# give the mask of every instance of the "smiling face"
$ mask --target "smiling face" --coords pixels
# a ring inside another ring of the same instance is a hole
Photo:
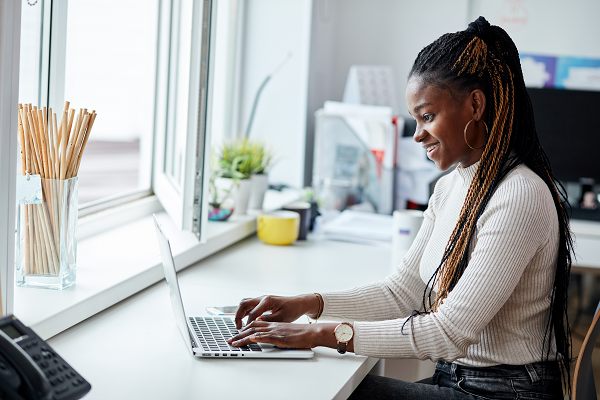
[[[456,99],[448,89],[441,88],[434,84],[426,85],[422,79],[417,76],[412,76],[409,80],[406,91],[406,98],[410,114],[415,118],[417,125],[414,137],[415,141],[422,144],[427,151],[427,155],[436,165],[438,169],[444,171],[459,163],[464,167],[469,167],[480,159],[486,139],[482,119],[485,109],[485,96],[482,91],[477,89],[468,94]],[[471,146],[476,148],[475,150],[470,148],[465,141],[464,134],[465,127],[471,119],[476,119],[469,125],[467,137]]]

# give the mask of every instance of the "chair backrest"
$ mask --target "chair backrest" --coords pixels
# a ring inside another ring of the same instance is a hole
[[[574,375],[572,400],[597,400],[596,388],[594,378],[592,366],[592,354],[595,344],[600,333],[600,323],[598,323],[600,319],[600,303],[597,308],[593,321],[588,331],[580,351],[577,361]]]

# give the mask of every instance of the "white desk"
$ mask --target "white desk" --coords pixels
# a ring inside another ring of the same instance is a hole
[[[571,220],[571,229],[575,237],[575,245],[574,251],[576,256],[573,260],[573,272],[578,272],[580,271],[600,274],[600,222],[593,221]]]
[[[94,388],[85,399],[138,399],[237,398],[244,395],[246,399],[312,398],[317,399],[346,398],[378,360],[349,354],[341,357],[332,349],[317,349],[313,360],[202,360],[191,357],[184,347],[171,310],[166,285],[163,281],[49,339],[49,343],[91,383]],[[178,274],[188,314],[205,315],[205,306],[236,304],[240,298],[270,293],[287,294],[339,290],[381,279],[389,273],[391,266],[391,249],[330,241],[298,242],[289,248],[264,245],[255,237],[251,237],[204,260]],[[578,265],[591,271],[600,267],[596,254],[600,240],[600,223],[573,223],[573,230],[577,237]],[[411,380],[419,379],[418,370],[431,367],[427,363],[411,360],[386,360],[386,375]]]
[[[346,398],[376,363],[377,359],[347,354],[342,356],[332,349],[316,348],[314,358],[309,360],[250,360],[196,359],[187,352],[176,326],[166,285],[163,281],[50,339],[49,343],[92,384],[92,390],[86,399],[223,399],[243,397],[247,399],[319,399]],[[205,315],[205,306],[236,304],[241,298],[269,293],[290,294],[343,289],[383,278],[390,271],[390,249],[331,241],[315,241],[301,242],[289,247],[266,246],[255,237],[251,237],[181,272],[179,277],[187,314]]]

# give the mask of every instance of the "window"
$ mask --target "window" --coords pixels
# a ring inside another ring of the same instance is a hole
[[[79,194],[80,216],[88,210],[97,210],[123,198],[137,198],[154,193],[181,229],[192,230],[200,237],[203,223],[201,208],[204,197],[207,129],[210,59],[212,0],[46,0],[25,2],[22,6],[22,35],[19,101],[52,108],[60,116],[65,99],[71,103],[71,108],[95,110],[98,115],[84,153],[79,173]]]
[[[148,102],[152,104],[150,121],[127,121],[128,131],[117,139],[110,136],[123,127],[107,119],[105,130],[95,124],[91,135],[105,136],[98,145],[139,137],[139,145],[132,145],[139,159],[131,164],[138,165],[136,192],[126,196],[128,189],[116,190],[114,195],[81,202],[79,216],[90,210],[152,193],[157,195],[115,210],[86,218],[77,228],[88,238],[79,253],[95,260],[82,277],[90,278],[89,271],[96,265],[105,266],[104,254],[115,257],[100,244],[107,236],[121,245],[133,234],[150,234],[137,222],[103,236],[97,234],[111,228],[115,220],[122,218],[143,218],[150,208],[155,210],[157,197],[180,227],[190,228],[200,235],[207,232],[199,215],[206,185],[209,142],[214,130],[216,140],[231,138],[238,132],[241,94],[243,47],[246,2],[239,0],[170,0],[126,1],[143,8],[144,40],[154,32],[154,42],[139,43],[141,56],[120,60],[120,67],[126,69],[154,56],[154,61],[143,73],[154,73],[154,81],[143,74],[132,75],[120,85],[108,79],[113,71],[110,64],[131,41],[124,40],[114,41],[101,34],[110,28],[128,34],[122,20],[135,20],[137,11],[128,11],[111,0],[30,0],[26,2],[0,2],[0,24],[7,35],[0,36],[0,75],[4,82],[13,81],[13,95],[6,84],[0,94],[0,187],[9,189],[0,192],[0,208],[8,212],[0,213],[0,238],[14,238],[14,179],[18,169],[18,155],[10,150],[16,147],[16,99],[17,55],[21,46],[21,90],[18,100],[61,110],[67,97],[73,107],[92,107],[105,119],[122,118],[119,107],[101,104],[101,93],[92,97],[93,91],[120,91],[113,99],[116,105],[135,103],[137,115],[147,116]],[[59,312],[63,323],[57,323],[55,302],[45,302],[49,307],[42,310],[28,305],[29,293],[17,290],[20,307],[45,314],[39,326],[48,335],[52,335],[136,292],[157,280],[155,260],[141,256],[132,261],[121,259],[133,275],[110,274],[114,279],[102,286],[81,285]],[[185,262],[190,263],[189,253],[204,257],[252,232],[252,219],[243,219],[232,224],[216,226],[210,232],[217,240],[206,246],[186,241]],[[1,240],[0,279],[6,290],[14,269],[14,243],[10,240]],[[126,14],[127,18],[113,17],[107,27],[102,6]],[[93,61],[105,66],[97,76],[83,72]],[[12,312],[12,294],[3,289],[3,306]],[[118,156],[116,152],[98,159],[106,164],[100,171],[107,172],[111,160]],[[18,34],[9,39],[12,24],[22,30],[20,44]],[[13,106],[7,114],[3,103],[7,98]],[[140,87],[144,93],[132,93],[131,87]],[[149,125],[151,140],[144,143]],[[94,158],[87,150],[84,162]],[[13,140],[12,147],[4,146],[7,139]],[[51,292],[43,291],[42,296],[55,297]],[[5,66],[14,64],[13,71],[6,71]],[[82,78],[85,82],[85,91],[78,83]],[[121,98],[123,94],[131,95],[134,100]],[[188,233],[178,232],[179,238],[184,238]]]
[[[155,93],[159,0],[68,0],[64,85],[64,99],[71,102],[72,107],[88,107],[97,110],[99,116],[95,122],[79,172],[79,202],[82,206],[90,202],[116,195],[150,189]]]
[[[201,213],[201,205],[205,198],[206,176],[203,171],[208,169],[208,161],[204,154],[209,154],[210,149],[205,146],[207,110],[209,103],[209,43],[214,38],[211,34],[211,2],[206,0],[202,2],[190,0],[174,0],[170,5],[165,3],[161,7],[161,14],[159,48],[155,150],[153,183],[155,192],[165,208],[180,229],[190,230],[200,237],[207,213]]]

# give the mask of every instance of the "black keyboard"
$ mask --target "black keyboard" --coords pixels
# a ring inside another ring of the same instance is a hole
[[[256,342],[249,345],[238,347],[234,347],[226,342],[229,338],[239,333],[231,319],[224,317],[189,317],[190,322],[196,336],[197,340],[201,345],[204,351],[219,352],[262,351],[261,347]]]

